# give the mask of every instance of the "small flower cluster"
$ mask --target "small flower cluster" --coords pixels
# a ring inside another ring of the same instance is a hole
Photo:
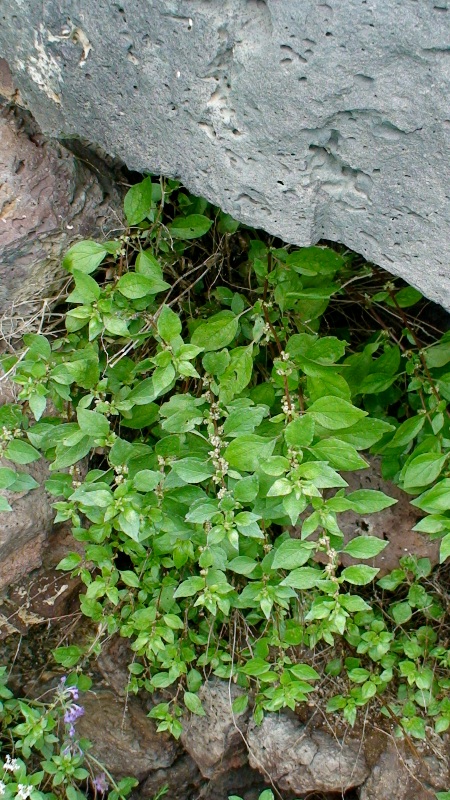
[[[8,754],[3,765],[3,777],[6,778],[6,773],[15,773],[19,771],[21,766],[20,762],[15,758],[13,758]],[[16,800],[27,800],[33,791],[34,787],[26,784],[19,783],[17,786]],[[6,794],[7,784],[4,780],[0,780],[0,797]]]
[[[75,735],[75,729],[74,724],[80,717],[84,715],[84,708],[73,701],[78,700],[79,695],[78,688],[74,686],[70,687],[66,686],[66,677],[64,676],[60,682],[58,690],[59,698],[65,709],[64,717],[63,718],[68,736],[73,739]]]

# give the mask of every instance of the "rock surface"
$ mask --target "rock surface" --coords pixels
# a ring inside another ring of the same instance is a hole
[[[249,712],[233,716],[231,705],[240,692],[235,685],[224,681],[214,680],[204,684],[199,693],[205,712],[205,717],[190,714],[183,724],[184,728],[181,739],[184,748],[197,764],[203,777],[210,779],[224,773],[246,765],[247,756],[244,738],[240,731],[244,731]]]
[[[440,742],[446,747],[446,753],[440,753],[436,747],[433,754],[420,754],[417,749],[421,746],[415,741],[415,749],[419,757],[415,757],[404,742],[388,739],[386,743],[386,747],[373,767],[369,777],[360,790],[360,800],[412,800],[435,800],[435,792],[448,790],[450,774],[449,770],[450,762],[448,749],[449,741]]]
[[[8,60],[23,98],[45,132],[60,137],[81,136],[124,160],[129,168],[179,177],[191,191],[204,196],[247,224],[262,228],[292,243],[305,246],[324,238],[339,241],[423,290],[430,297],[450,309],[449,236],[450,214],[448,198],[450,114],[448,110],[450,19],[448,0],[369,0],[282,0],[216,0],[124,1],[49,0],[42,5],[31,0],[11,0],[3,4],[0,34],[0,54]]]
[[[261,771],[266,778],[270,777],[281,791],[301,795],[310,792],[330,792],[343,793],[353,787],[359,787],[369,775],[369,769],[364,757],[362,741],[348,737],[343,742],[336,739],[330,734],[303,725],[296,719],[286,715],[267,714],[260,726],[250,722],[247,732],[250,766]]]
[[[60,145],[47,142],[29,118],[16,115],[5,107],[0,106],[0,350],[3,338],[37,329],[46,300],[52,296],[68,275],[61,267],[62,256],[74,241],[85,238],[105,236],[111,228],[120,225],[121,194],[111,186],[110,195],[100,179],[80,160]],[[7,91],[0,71],[0,91]]]
[[[84,716],[77,722],[77,733],[93,741],[92,754],[117,778],[131,775],[140,780],[146,778],[152,770],[168,769],[180,753],[180,748],[169,734],[156,732],[156,725],[147,717],[138,700],[132,697],[127,701],[117,698],[114,692],[101,688],[83,695]]]

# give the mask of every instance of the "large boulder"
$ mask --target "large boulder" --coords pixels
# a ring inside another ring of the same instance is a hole
[[[123,159],[130,168],[180,177],[190,190],[204,196],[244,222],[264,229],[300,246],[326,239],[343,243],[419,288],[430,297],[450,309],[449,114],[448,110],[450,18],[448,0],[370,0],[302,0],[212,0],[145,0],[61,1],[10,0],[1,7],[0,52],[9,62],[23,97],[45,133],[60,137],[82,136]]]

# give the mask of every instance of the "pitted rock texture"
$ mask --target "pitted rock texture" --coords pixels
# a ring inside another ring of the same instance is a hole
[[[341,242],[418,287],[431,298],[450,309],[449,110],[450,5],[447,0],[215,0],[96,0],[48,0],[43,4],[28,0],[7,0],[0,15],[0,54],[8,60],[23,97],[44,131],[58,137],[83,136],[135,169],[177,176],[192,192],[205,196],[238,219],[301,246],[323,239]]]
[[[267,714],[260,726],[256,726],[254,722],[250,722],[247,733],[250,766],[261,771],[266,777],[270,776],[281,792],[298,795],[310,792],[330,792],[343,793],[350,788],[360,786],[369,775],[369,768],[365,760],[362,742],[358,739],[349,737],[342,741],[323,731],[311,729],[303,725],[296,719],[286,715]]]
[[[205,716],[190,714],[183,722],[183,732],[180,739],[183,746],[196,763],[204,778],[214,779],[221,775],[245,766],[247,761],[244,732],[250,711],[233,715],[232,703],[241,692],[234,684],[215,679],[204,684],[198,692],[205,712]]]

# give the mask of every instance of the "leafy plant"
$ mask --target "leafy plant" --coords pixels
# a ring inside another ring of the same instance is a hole
[[[12,465],[0,468],[0,486],[10,492],[34,488],[33,479],[19,467],[47,457],[52,475],[45,485],[55,499],[56,521],[71,520],[75,539],[85,544],[85,554],[71,553],[58,567],[82,578],[81,610],[101,631],[91,646],[58,647],[54,657],[69,669],[101,648],[101,638],[117,633],[131,641],[130,690],[165,691],[167,700],[154,706],[149,715],[178,738],[183,711],[204,715],[198,691],[208,676],[234,680],[243,690],[233,708],[240,714],[250,701],[257,722],[265,713],[307,702],[318,687],[321,643],[333,647],[340,641],[347,655],[326,665],[330,676],[343,670],[350,690],[329,700],[328,711],[340,710],[353,726],[358,708],[394,689],[396,701],[385,706],[408,735],[423,738],[429,717],[439,733],[448,727],[448,681],[443,675],[447,658],[431,624],[444,613],[435,594],[423,588],[431,568],[423,560],[405,559],[400,568],[377,583],[382,591],[405,591],[401,599],[392,598],[387,613],[373,606],[370,589],[379,570],[368,564],[387,544],[377,537],[362,535],[345,544],[338,515],[350,510],[366,515],[378,512],[396,502],[378,490],[350,491],[342,472],[366,469],[365,451],[381,455],[384,474],[416,498],[412,502],[426,514],[415,529],[441,538],[441,562],[450,555],[449,400],[450,334],[422,347],[403,310],[420,299],[416,290],[386,282],[383,290],[363,297],[365,307],[394,309],[404,326],[393,342],[387,326],[353,342],[350,330],[319,332],[332,299],[346,297],[347,287],[367,275],[367,267],[354,272],[351,255],[320,247],[298,249],[265,242],[200,199],[187,196],[174,181],[156,183],[148,177],[129,190],[124,202],[128,226],[120,238],[106,243],[80,242],[70,249],[63,262],[74,279],[62,332],[24,336],[24,351],[1,359],[5,373],[20,387],[18,402],[0,408],[0,452]],[[233,240],[245,233],[245,258],[233,257]],[[358,563],[341,569],[340,554],[351,555]],[[89,470],[83,479],[78,464],[89,457]],[[219,239],[229,256],[218,257]],[[308,655],[317,647],[317,662]],[[0,510],[10,508],[4,496]]]
[[[1,747],[0,770],[0,795],[7,800],[14,798],[21,800],[53,800],[58,797],[65,797],[69,800],[82,800],[86,796],[80,787],[89,786],[94,790],[96,795],[108,795],[109,800],[124,800],[138,782],[132,778],[125,778],[117,783],[113,778],[89,751],[92,744],[87,740],[78,737],[75,728],[77,719],[84,714],[84,708],[78,702],[80,692],[88,689],[92,683],[86,676],[74,674],[63,676],[47,702],[15,699],[7,686],[6,667],[0,667],[0,737]]]

